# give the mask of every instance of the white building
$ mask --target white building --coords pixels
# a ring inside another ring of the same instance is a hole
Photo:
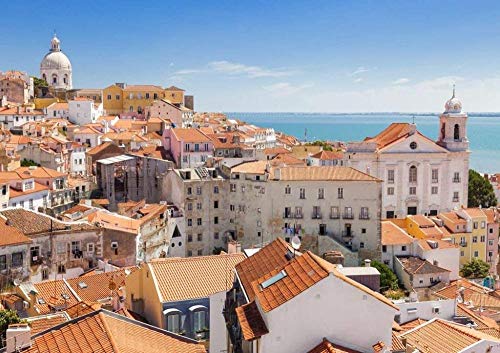
[[[69,104],[65,102],[60,103],[58,102],[54,102],[48,106],[43,110],[47,118],[55,118],[68,119],[69,115]]]
[[[382,205],[383,209],[382,216],[386,218],[403,217],[408,214],[417,214],[436,215],[467,204],[468,194],[469,145],[466,128],[467,114],[462,111],[462,104],[454,95],[445,103],[445,111],[440,117],[440,127],[438,140],[434,141],[421,134],[417,129],[415,124],[405,123],[394,123],[376,136],[357,142],[348,143],[346,152],[344,156],[345,164],[370,174],[383,180]]]
[[[57,89],[65,89],[67,90],[72,88],[72,68],[71,63],[66,55],[61,51],[59,39],[55,35],[51,41],[51,47],[49,52],[44,57],[40,65],[40,76],[50,85]]]
[[[392,322],[398,309],[390,300],[342,274],[337,267],[308,251],[302,254],[297,254],[281,239],[277,239],[240,263],[236,265],[236,280],[233,289],[228,293],[224,312],[231,341],[227,351],[238,352],[321,352],[313,349],[325,339],[342,352],[353,350],[357,352],[381,352],[374,347],[391,347]]]
[[[68,101],[69,110],[68,115],[70,121],[78,125],[83,125],[91,123],[96,123],[98,118],[104,115],[103,107],[103,103],[94,103],[94,101],[90,99],[82,97],[77,97],[74,99]]]
[[[70,170],[72,174],[86,175],[86,147],[79,143],[74,142],[72,147],[73,147],[70,157]]]

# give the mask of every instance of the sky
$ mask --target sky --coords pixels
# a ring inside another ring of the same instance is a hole
[[[454,84],[465,110],[472,112],[500,112],[500,1],[382,1],[286,0],[170,1],[18,1],[3,2],[2,11],[11,15],[2,17],[2,35],[0,41],[0,70],[19,69],[38,76],[40,61],[48,50],[54,29],[61,41],[61,47],[71,60],[73,68],[73,83],[75,88],[103,88],[117,82],[133,84],[177,85],[195,96],[195,108],[199,111],[254,112],[441,112]]]

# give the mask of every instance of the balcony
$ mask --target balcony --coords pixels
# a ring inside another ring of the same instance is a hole
[[[461,182],[461,178],[454,178],[452,179],[453,183],[460,183]]]
[[[462,247],[467,247],[467,242],[466,241],[462,241],[458,244]]]
[[[283,218],[285,219],[289,219],[294,218],[293,214],[290,212],[284,212],[283,214]]]
[[[344,213],[343,215],[343,219],[354,219],[353,213]]]
[[[343,232],[342,230],[342,238],[345,239],[350,239],[354,238],[354,233],[352,231],[348,231],[344,230]]]
[[[359,217],[360,220],[369,220],[370,218],[369,214],[360,214]]]
[[[436,184],[434,183],[438,183],[438,179],[433,179],[432,178],[431,183]]]
[[[295,216],[296,219],[302,219],[303,218],[303,214],[301,213],[296,213]]]
[[[313,212],[311,216],[312,219],[322,219],[322,213],[320,212]]]
[[[330,219],[340,219],[340,214],[338,213],[330,213]]]

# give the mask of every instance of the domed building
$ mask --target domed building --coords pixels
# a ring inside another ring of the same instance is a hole
[[[67,56],[60,50],[60,41],[55,34],[51,41],[51,47],[49,53],[46,54],[40,64],[40,77],[44,79],[49,85],[57,89],[65,89],[67,90],[72,89],[72,68],[71,63]]]

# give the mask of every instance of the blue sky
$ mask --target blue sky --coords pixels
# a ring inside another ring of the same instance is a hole
[[[450,96],[452,83],[457,83],[457,93],[467,111],[500,111],[500,2],[496,1],[272,1],[183,1],[172,2],[83,1],[10,1],[2,5],[3,12],[11,15],[3,17],[0,45],[0,70],[19,69],[37,75],[40,61],[48,49],[53,30],[57,31],[63,50],[72,61],[74,86],[84,88],[104,87],[115,82],[138,84],[178,85],[194,96],[197,110],[218,111],[295,111],[340,112],[395,111],[418,112],[441,111],[445,100]]]

